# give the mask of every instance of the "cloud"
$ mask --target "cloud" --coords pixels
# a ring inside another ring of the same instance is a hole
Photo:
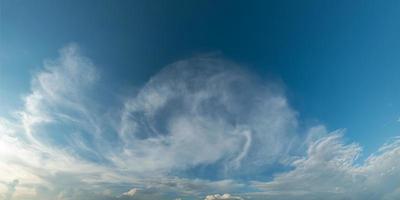
[[[136,188],[134,188],[130,190],[129,191],[122,194],[122,196],[133,196],[137,193],[138,189]]]
[[[69,173],[73,176],[89,181],[102,181],[101,177],[110,173],[104,167],[87,159],[89,157],[95,158],[104,156],[95,146],[101,144],[94,141],[102,141],[96,136],[99,132],[97,118],[98,113],[92,108],[93,104],[88,94],[98,78],[97,72],[90,60],[80,55],[77,45],[70,45],[60,51],[60,57],[55,60],[45,61],[44,70],[34,76],[31,87],[31,93],[24,98],[25,106],[14,113],[15,118],[0,118],[0,181],[10,179],[19,179],[21,183],[17,196],[33,195],[38,187],[47,187],[49,181],[48,178],[58,173]],[[97,179],[92,175],[97,173]]]
[[[60,51],[60,57],[54,60],[47,60],[42,70],[33,77],[30,93],[24,98],[25,106],[16,113],[15,118],[1,119],[1,159],[0,166],[3,179],[16,178],[21,180],[23,191],[20,196],[36,194],[41,190],[42,199],[50,199],[58,196],[67,199],[78,191],[86,193],[87,189],[77,191],[74,186],[79,185],[98,190],[94,186],[105,183],[138,185],[144,187],[153,187],[166,188],[165,180],[178,188],[199,194],[200,188],[212,191],[212,187],[220,188],[231,180],[213,181],[190,180],[181,179],[171,181],[170,175],[179,175],[200,165],[214,165],[216,170],[213,174],[222,174],[221,178],[228,177],[233,174],[229,170],[246,173],[269,166],[289,151],[282,143],[292,136],[297,125],[296,114],[288,105],[282,91],[276,86],[263,84],[250,75],[240,70],[236,64],[218,58],[202,57],[185,60],[172,64],[153,77],[137,94],[127,98],[123,105],[113,105],[108,107],[116,108],[121,107],[121,111],[108,110],[115,119],[101,113],[102,102],[95,98],[97,84],[100,80],[100,75],[92,61],[82,55],[76,45],[69,45]],[[270,159],[259,159],[265,155]],[[158,184],[155,179],[164,180]]]
[[[154,77],[140,90],[138,94],[125,102],[120,125],[119,133],[124,142],[124,153],[122,157],[116,158],[114,162],[120,162],[120,159],[130,161],[122,164],[131,166],[135,163],[142,163],[142,169],[157,171],[174,170],[184,170],[200,165],[211,165],[219,163],[215,168],[226,174],[240,173],[256,173],[260,170],[264,170],[277,162],[292,150],[290,146],[296,142],[296,135],[297,124],[296,113],[289,106],[282,90],[276,85],[263,83],[251,75],[241,70],[238,65],[225,60],[209,57],[196,57],[169,65]]]
[[[205,199],[203,200],[243,200],[243,198],[235,196],[233,196],[229,194],[225,194],[221,195],[219,194],[216,194],[212,195],[207,195]]]
[[[253,185],[265,191],[261,196],[273,196],[277,199],[293,198],[300,199],[378,199],[398,199],[400,184],[398,181],[400,177],[400,159],[400,141],[397,137],[393,142],[386,144],[374,155],[372,155],[361,164],[355,162],[361,151],[361,147],[356,144],[344,144],[342,140],[342,133],[335,132],[319,139],[309,145],[307,155],[303,158],[296,160],[292,163],[295,169],[275,176],[274,180],[270,182],[254,182]]]
[[[4,196],[4,200],[11,200],[16,190],[17,185],[19,184],[19,180],[15,180],[11,182],[12,183],[7,184],[7,190]]]
[[[99,76],[94,66],[90,60],[80,55],[78,47],[72,44],[64,48],[60,51],[60,57],[55,60],[47,60],[44,64],[44,70],[37,74],[32,81],[32,92],[25,99],[25,107],[23,111],[18,112],[27,137],[29,141],[42,148],[46,148],[46,146],[67,145],[75,145],[71,141],[74,137],[85,134],[94,138],[99,135],[99,124],[96,118],[97,114],[96,110],[91,107],[92,103],[90,95],[91,89],[98,79]],[[83,142],[74,146],[74,149],[82,150],[87,144]],[[81,132],[74,135],[72,131]],[[79,151],[74,152],[79,154]]]
[[[140,189],[135,188],[130,190],[129,191],[124,193],[116,199],[121,200],[144,200],[163,199],[169,199],[174,200],[172,199],[177,199],[178,194],[174,194],[170,192],[166,192],[161,190],[158,190],[154,188],[150,188]]]
[[[211,199],[238,199],[242,200],[242,198],[233,196],[227,193],[223,195],[216,194],[214,195],[205,195],[205,191],[206,192],[213,192],[226,191],[233,192],[241,189],[245,186],[237,183],[231,180],[218,181],[212,182],[214,181],[196,180],[175,178],[175,179],[164,180],[158,181],[153,181],[146,180],[146,187],[140,188],[133,188],[127,191],[122,193],[119,197],[119,199],[187,199],[185,198],[194,199],[204,199],[204,196],[207,196],[206,200]]]
[[[72,200],[163,199],[203,199],[208,194],[228,194],[224,195],[208,195],[211,199],[241,199],[230,194],[238,194],[241,198],[262,199],[395,199],[400,197],[399,137],[382,146],[380,150],[364,161],[357,160],[362,148],[355,143],[347,144],[343,142],[344,131],[340,130],[331,133],[322,125],[304,128],[300,123],[297,112],[290,106],[283,90],[279,84],[269,81],[260,80],[233,62],[216,57],[194,57],[171,64],[152,77],[137,93],[126,95],[122,101],[103,101],[99,89],[102,80],[99,72],[91,60],[82,55],[76,45],[69,45],[60,51],[59,58],[46,61],[42,70],[32,77],[31,91],[24,99],[24,107],[18,110],[9,118],[0,118],[0,195],[17,200],[27,199],[34,200]],[[19,180],[18,191],[8,185],[9,180]],[[284,170],[275,173],[277,168]],[[272,181],[264,181],[272,177]]]

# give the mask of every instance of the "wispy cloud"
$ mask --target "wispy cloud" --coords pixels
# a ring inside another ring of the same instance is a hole
[[[102,81],[100,75],[92,61],[82,55],[76,45],[69,45],[60,51],[60,58],[44,62],[43,70],[32,78],[31,91],[24,99],[24,107],[15,112],[14,118],[0,118],[0,193],[4,199],[54,200],[126,199],[236,199],[256,198],[267,199],[303,198],[308,199],[346,198],[355,199],[394,199],[400,195],[399,183],[400,177],[399,161],[400,147],[398,140],[386,145],[360,165],[354,163],[361,151],[361,147],[356,144],[345,144],[342,140],[343,133],[339,131],[329,132],[321,125],[300,129],[297,112],[290,107],[284,92],[279,84],[263,81],[243,70],[238,64],[216,57],[195,57],[171,64],[154,76],[134,95],[126,96],[121,104],[106,105],[99,98],[100,94],[96,94],[98,85]],[[274,175],[272,181],[265,181],[274,171],[277,166],[284,166],[286,171]],[[19,184],[9,185],[14,180],[19,180]]]
[[[356,144],[344,144],[342,140],[342,134],[338,133],[333,133],[315,141],[309,146],[306,156],[294,161],[292,164],[295,169],[291,171],[277,175],[272,182],[253,182],[254,186],[263,190],[262,196],[276,197],[274,199],[285,199],[289,198],[304,199],[399,199],[400,185],[398,181],[400,177],[400,144],[399,140],[384,145],[376,155],[372,155],[361,164],[354,163],[361,151],[361,147]]]
[[[296,114],[288,105],[283,93],[278,87],[258,82],[255,78],[241,70],[236,64],[220,59],[205,57],[198,57],[178,62],[168,66],[150,80],[139,92],[136,96],[127,100],[123,109],[119,132],[124,144],[124,154],[113,161],[131,166],[135,163],[143,163],[140,170],[164,171],[174,169],[183,170],[203,164],[214,164],[221,160],[220,166],[215,166],[228,174],[232,170],[239,169],[233,173],[251,173],[263,170],[287,155],[290,150],[291,143],[295,142],[297,123]],[[143,155],[138,157],[133,155]]]

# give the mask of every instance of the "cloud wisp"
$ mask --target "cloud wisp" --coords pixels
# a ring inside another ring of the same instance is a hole
[[[24,99],[24,107],[16,111],[13,118],[0,118],[0,197],[7,200],[14,199],[50,200],[130,199],[303,199],[397,199],[400,195],[400,143],[398,138],[387,144],[359,165],[355,161],[362,150],[358,144],[347,144],[343,142],[344,131],[328,131],[321,125],[301,129],[297,112],[289,105],[283,89],[277,83],[260,80],[237,64],[217,57],[195,57],[171,64],[152,77],[137,93],[125,96],[121,102],[110,105],[98,100],[99,96],[96,92],[102,80],[100,74],[91,60],[81,55],[76,45],[70,45],[61,50],[59,59],[45,61],[43,69],[32,78],[31,91]],[[279,173],[275,172],[277,168],[284,168]]]

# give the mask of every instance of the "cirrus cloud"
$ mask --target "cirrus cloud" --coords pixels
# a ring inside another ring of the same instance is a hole
[[[31,91],[24,99],[24,107],[16,111],[13,118],[0,117],[0,193],[4,199],[58,200],[103,199],[205,199],[273,199],[397,199],[400,195],[400,168],[400,143],[398,138],[384,146],[377,152],[364,161],[357,160],[362,148],[355,143],[347,144],[343,142],[344,131],[327,131],[323,125],[301,128],[297,113],[289,104],[282,87],[277,83],[260,80],[237,64],[217,57],[196,57],[179,61],[168,66],[155,75],[135,94],[126,96],[121,103],[108,104],[98,99],[97,89],[102,80],[93,62],[81,54],[77,45],[70,45],[60,51],[60,58],[45,62],[43,69],[32,78]],[[280,167],[286,169],[278,174],[273,171]],[[12,180],[19,180],[19,184],[9,185]],[[219,193],[227,195],[206,195]]]

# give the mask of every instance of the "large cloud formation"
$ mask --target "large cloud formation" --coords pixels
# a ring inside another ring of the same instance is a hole
[[[135,97],[127,100],[124,105],[119,133],[124,145],[124,157],[118,157],[129,161],[122,164],[129,165],[136,163],[143,163],[140,170],[164,171],[169,170],[182,170],[200,165],[220,164],[221,173],[229,174],[229,170],[242,169],[238,172],[255,173],[259,170],[263,170],[286,156],[290,150],[290,146],[295,140],[297,123],[296,114],[288,105],[285,97],[278,87],[273,85],[264,85],[253,77],[241,70],[236,64],[220,59],[205,57],[198,57],[178,62],[168,66],[152,78],[139,92]]]
[[[43,70],[33,77],[31,91],[24,99],[25,106],[12,114],[13,118],[0,117],[0,198],[7,199],[57,200],[127,199],[304,199],[398,199],[400,195],[400,142],[398,138],[384,146],[377,152],[364,161],[357,160],[362,148],[356,144],[347,144],[343,142],[344,131],[329,132],[321,125],[301,129],[296,111],[290,107],[280,84],[261,80],[242,69],[238,64],[216,57],[195,57],[171,64],[154,76],[135,94],[126,95],[121,102],[117,100],[106,101],[99,92],[100,74],[91,60],[81,55],[76,45],[70,45],[60,51],[60,57],[55,60],[46,61]],[[217,193],[230,193],[234,195],[208,195]],[[277,168],[286,170],[274,173]],[[272,181],[262,181],[272,176]]]

